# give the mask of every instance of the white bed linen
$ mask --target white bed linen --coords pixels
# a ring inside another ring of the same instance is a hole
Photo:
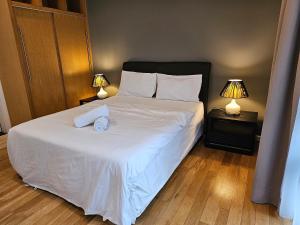
[[[8,136],[8,151],[10,160],[14,168],[22,177],[24,182],[55,194],[84,209],[85,214],[98,214],[118,225],[129,225],[135,222],[136,218],[140,215],[165,183],[199,137],[201,133],[203,116],[203,103],[197,103],[162,100],[134,97],[116,96],[106,100],[98,101],[28,122],[17,126],[11,129]],[[111,124],[109,129],[102,133],[95,132],[92,126],[81,128],[73,128],[73,118],[102,104],[107,104],[111,113],[110,118]]]

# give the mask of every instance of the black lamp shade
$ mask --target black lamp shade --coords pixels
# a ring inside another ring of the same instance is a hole
[[[240,98],[247,98],[249,95],[245,86],[242,80],[238,79],[232,79],[228,80],[225,86],[222,91],[221,90],[220,96],[227,98],[239,99]]]

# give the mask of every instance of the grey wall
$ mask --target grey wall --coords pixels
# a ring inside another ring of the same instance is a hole
[[[112,83],[119,85],[122,62],[130,60],[177,61],[200,60],[209,61],[213,64],[209,100],[209,107],[222,107],[230,100],[219,97],[219,93],[228,78],[240,78],[244,80],[250,95],[249,99],[243,99],[238,101],[243,110],[258,111],[261,119],[264,115],[270,73],[278,19],[279,15],[281,0],[142,0],[88,0],[88,13],[95,72],[104,72]]]

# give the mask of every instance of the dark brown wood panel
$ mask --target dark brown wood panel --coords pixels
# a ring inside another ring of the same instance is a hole
[[[93,76],[91,73],[90,66],[88,46],[86,31],[85,18],[67,15],[59,14],[55,14],[54,17],[55,24],[57,37],[57,41],[59,50],[63,73],[66,92],[67,106],[70,107],[79,106],[79,100],[85,98],[95,95],[96,90],[91,87]]]
[[[44,12],[37,11],[26,9],[16,8],[14,9],[18,26],[20,39],[23,50],[24,58],[27,69],[27,79],[29,83],[31,100],[33,109],[33,117],[39,117],[60,111],[66,109],[66,103],[64,93],[63,81],[59,61],[56,45],[52,14]]]

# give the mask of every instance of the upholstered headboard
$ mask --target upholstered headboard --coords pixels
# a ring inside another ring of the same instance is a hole
[[[208,99],[209,81],[210,71],[211,67],[211,63],[207,62],[155,62],[133,61],[123,63],[123,70],[128,71],[138,72],[151,73],[156,73],[154,72],[161,73],[171,75],[187,75],[202,74],[202,85],[201,90],[199,96],[199,100],[203,102],[205,110],[205,114],[206,116]]]

